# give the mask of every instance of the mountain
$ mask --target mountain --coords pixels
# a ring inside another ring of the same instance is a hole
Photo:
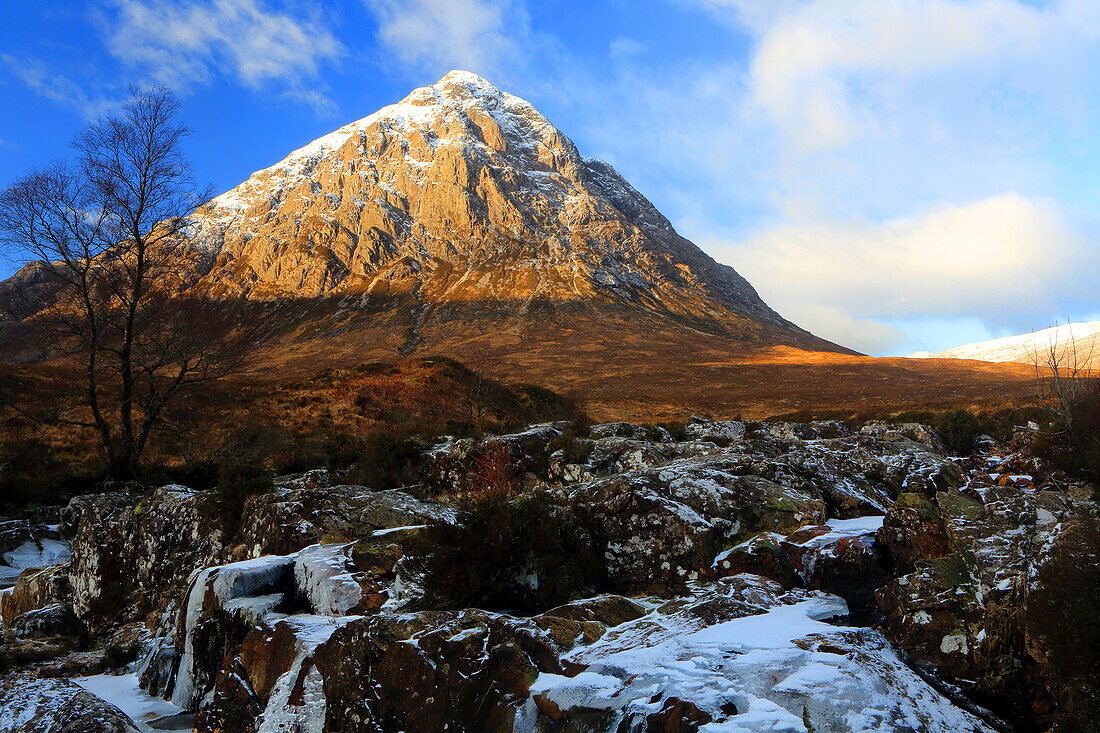
[[[684,327],[760,345],[780,344],[825,351],[842,350],[788,323],[765,304],[747,281],[731,268],[718,263],[676,232],[666,218],[607,162],[581,156],[575,145],[528,102],[501,91],[477,75],[454,70],[434,85],[417,89],[403,100],[310,143],[197,210],[190,233],[207,255],[193,287],[210,294],[313,304],[340,299],[339,317],[356,310],[375,311],[375,319],[404,327],[400,339],[380,336],[389,348],[407,352],[431,349],[449,332],[470,332],[468,319],[477,320],[475,332],[508,331],[519,335],[547,307],[562,315],[639,317],[647,329],[682,331]]]
[[[1037,359],[1040,364],[1046,364],[1052,353],[1064,365],[1071,364],[1075,358],[1081,367],[1095,369],[1100,367],[1100,321],[1068,323],[1030,333],[977,342],[949,349],[940,353],[916,352],[913,357],[923,357],[965,359],[992,362],[1010,362],[1034,364]]]

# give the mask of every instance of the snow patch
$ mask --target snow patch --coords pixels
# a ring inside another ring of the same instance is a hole
[[[10,551],[3,553],[3,558],[8,567],[0,566],[0,579],[17,577],[24,569],[35,568],[58,564],[67,561],[70,557],[70,544],[62,539],[44,539],[27,541]]]
[[[141,730],[150,733],[154,731],[148,724],[159,718],[178,714],[185,711],[160,698],[151,696],[140,688],[138,674],[115,676],[106,674],[74,678],[70,680],[92,694],[112,704],[127,715]]]

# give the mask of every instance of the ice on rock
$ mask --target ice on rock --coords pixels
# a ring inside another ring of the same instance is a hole
[[[5,678],[0,686],[0,731],[7,733],[36,733],[40,731],[111,731],[115,733],[136,733],[150,730],[141,724],[135,725],[135,721],[109,699],[110,695],[99,696],[68,680],[52,678],[41,678],[25,671]]]
[[[819,549],[834,544],[843,539],[854,538],[869,535],[873,535],[883,526],[884,516],[867,516],[848,520],[834,519],[827,520],[826,525],[830,528],[829,532],[815,536],[801,543],[801,546]]]
[[[583,672],[573,677],[567,677],[548,673],[540,675],[531,688],[531,695],[542,694],[562,710],[567,710],[577,707],[593,707],[597,701],[600,707],[614,708],[631,702],[627,699],[616,700],[615,697],[623,687],[619,678],[593,672]]]
[[[298,586],[306,595],[315,611],[322,614],[343,615],[358,604],[362,597],[362,589],[347,569],[347,551],[350,545],[312,545],[301,550],[295,559],[295,578]]]
[[[251,595],[261,588],[270,585],[280,578],[295,559],[295,555],[283,556],[272,555],[255,558],[214,568],[213,583],[212,589],[219,600],[223,602],[231,598]]]
[[[290,669],[277,680],[270,694],[265,708],[257,723],[257,733],[323,733],[326,713],[326,699],[324,694],[322,677],[315,665],[307,662],[318,645],[325,642],[338,627],[349,621],[353,617],[339,618],[310,615],[288,616],[280,622],[291,625],[295,632],[296,655]],[[298,689],[301,697],[291,705],[291,695]]]
[[[103,674],[99,675],[73,678],[72,682],[123,711],[142,731],[154,731],[148,724],[158,718],[175,715],[184,711],[179,708],[159,698],[153,697],[140,688],[138,674],[116,675]]]
[[[844,672],[839,666],[820,662],[812,662],[797,671],[772,688],[775,692],[802,692],[811,694],[819,689],[832,687],[843,680]]]
[[[257,624],[271,617],[275,609],[284,599],[283,593],[275,593],[252,597],[235,598],[224,603],[223,608],[227,611],[237,613],[244,619],[253,624]]]
[[[196,574],[189,587],[184,613],[183,649],[170,701],[181,709],[194,710],[204,692],[195,688],[195,656],[193,635],[202,615],[204,602],[208,593],[212,593],[223,608],[230,599],[249,596],[265,586],[273,584],[286,571],[293,561],[293,556],[264,556],[259,558],[201,570]]]
[[[350,544],[330,545],[316,544],[286,556],[271,555],[205,569],[196,574],[189,588],[183,613],[183,648],[171,698],[172,704],[192,711],[198,706],[205,691],[196,687],[194,634],[212,600],[222,609],[251,625],[262,623],[288,623],[293,627],[300,654],[304,655],[328,638],[346,613],[358,604],[362,596],[362,589],[348,570]],[[306,599],[316,615],[285,616],[275,610],[284,602],[284,594],[273,590],[288,574],[292,574],[298,590]]]

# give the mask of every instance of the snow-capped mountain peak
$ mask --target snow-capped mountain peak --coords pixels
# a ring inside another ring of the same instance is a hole
[[[705,321],[708,331],[752,333],[754,342],[812,345],[816,349],[836,349],[781,319],[731,267],[720,265],[675,231],[670,222],[607,162],[582,156],[574,143],[529,102],[500,89],[476,74],[456,69],[431,85],[417,88],[401,100],[306,144],[200,208],[194,215],[192,233],[210,267],[195,284],[207,293],[266,299],[403,293],[414,296],[418,314],[446,303],[491,303],[523,313],[531,302],[616,305],[655,315]]]

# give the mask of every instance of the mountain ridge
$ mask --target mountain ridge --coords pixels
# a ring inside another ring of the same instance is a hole
[[[653,314],[711,322],[706,330],[722,330],[723,322],[745,322],[734,328],[768,331],[774,343],[833,351],[842,349],[810,335],[774,312],[733,268],[719,264],[679,234],[651,203],[605,161],[581,156],[575,145],[529,103],[468,72],[453,71],[433,85],[414,90],[406,98],[305,145],[197,210],[190,233],[208,257],[192,287],[217,295],[242,295],[252,299],[315,298],[328,295],[407,296],[416,308],[427,309],[446,303],[509,301],[525,308],[533,301],[600,301],[641,308]]]

